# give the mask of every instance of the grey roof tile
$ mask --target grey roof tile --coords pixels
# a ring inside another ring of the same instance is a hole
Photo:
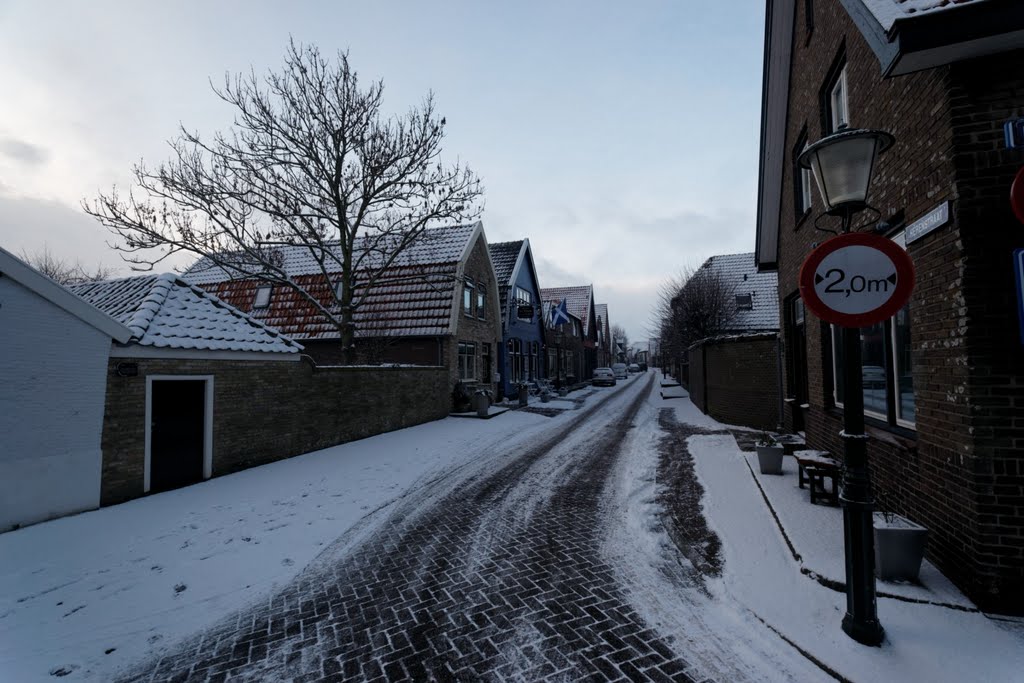
[[[727,286],[733,287],[735,295],[751,294],[752,310],[737,310],[735,317],[729,326],[729,332],[773,331],[779,329],[777,272],[758,272],[753,253],[748,253],[712,256],[701,266],[719,274]]]
[[[79,284],[68,287],[72,292],[132,330],[132,343],[151,347],[202,350],[289,353],[297,353],[303,348],[299,344],[208,293],[171,274],[161,274]]]

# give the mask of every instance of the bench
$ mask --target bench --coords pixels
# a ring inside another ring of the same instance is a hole
[[[842,464],[833,458],[825,451],[803,450],[793,453],[798,465],[798,488],[803,488],[805,483],[808,484],[811,504],[817,503],[819,498],[823,498],[832,505],[838,505],[838,484],[837,480],[841,473]],[[825,480],[830,480],[831,486],[827,488]]]

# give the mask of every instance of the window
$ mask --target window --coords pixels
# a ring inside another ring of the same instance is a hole
[[[752,294],[737,294],[735,296],[736,306],[737,310],[752,310]]]
[[[530,344],[530,379],[538,379],[540,376],[540,343],[535,341]]]
[[[839,72],[829,90],[829,112],[830,134],[848,126],[850,122],[848,108],[846,69],[845,65]]]
[[[491,382],[492,376],[491,353],[491,343],[483,343],[481,356],[482,364],[482,374],[481,378],[483,382]]]
[[[520,287],[515,287],[514,294],[514,304],[517,310],[516,315],[518,319],[527,321],[532,320],[532,315],[526,318],[519,316],[518,309],[521,307],[530,306],[532,309],[533,301],[532,292],[531,292]]]
[[[911,345],[911,326],[909,303],[889,320],[861,329],[861,360],[865,415],[888,424],[911,428],[915,426],[915,415]],[[843,407],[844,397],[842,329],[832,326],[832,345],[833,395],[836,407]],[[905,248],[905,238],[902,232],[891,238]]]
[[[804,217],[811,212],[813,199],[812,192],[812,173],[810,169],[802,168],[798,162],[799,157],[808,145],[807,131],[805,126],[799,137],[792,151],[792,160],[794,184],[794,215],[799,225]]]
[[[458,347],[458,361],[459,379],[463,381],[471,381],[476,379],[476,345],[473,343],[463,342],[459,342]]]
[[[335,283],[334,289],[334,293],[336,300],[340,302],[342,300],[344,292],[344,280],[340,280]]]
[[[522,342],[518,339],[509,339],[507,346],[509,358],[509,365],[510,379],[512,383],[517,383],[523,380],[523,365]]]
[[[463,298],[463,309],[464,315],[472,317],[473,313],[473,292],[474,288],[471,280],[466,280],[464,283]]]
[[[253,309],[263,309],[268,307],[272,291],[272,285],[262,285],[257,288],[253,305]]]
[[[486,289],[482,286],[477,289],[476,304],[477,309],[476,312],[479,319],[483,320],[486,316]]]

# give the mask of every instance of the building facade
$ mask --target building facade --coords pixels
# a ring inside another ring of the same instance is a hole
[[[502,327],[502,342],[499,346],[498,371],[501,375],[500,388],[504,396],[516,396],[516,384],[545,378],[543,309],[541,303],[540,289],[529,240],[489,244],[489,249],[498,285]]]
[[[805,146],[843,128],[877,128],[891,133],[897,142],[877,160],[868,199],[878,213],[861,212],[859,229],[887,236],[907,250],[915,265],[917,283],[909,304],[888,321],[860,331],[869,458],[879,503],[931,529],[927,556],[986,611],[1024,612],[1024,361],[1016,311],[1011,253],[1024,242],[1007,200],[1010,184],[1024,156],[1004,148],[1003,123],[1024,113],[1024,14],[1018,1],[985,0],[914,7],[891,0],[771,0],[767,3],[764,90],[758,212],[757,257],[760,270],[776,270],[783,335],[785,423],[792,430],[805,432],[808,445],[842,454],[843,387],[841,334],[805,310],[798,291],[798,271],[813,247],[831,236],[815,228],[836,228],[836,220],[821,219],[822,203],[810,174],[797,166],[796,158]]]

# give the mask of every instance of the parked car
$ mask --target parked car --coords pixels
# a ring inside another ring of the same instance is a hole
[[[633,373],[638,373],[640,372],[640,368],[638,364],[634,363],[628,365],[628,372]]]
[[[615,375],[611,368],[603,367],[594,369],[592,384],[595,386],[614,386],[618,383]]]
[[[615,379],[628,379],[627,365],[623,363],[616,363],[611,366]]]

